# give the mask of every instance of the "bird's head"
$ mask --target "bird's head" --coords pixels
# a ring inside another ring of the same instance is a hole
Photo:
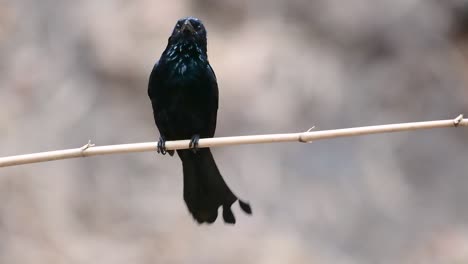
[[[178,20],[169,39],[169,44],[176,45],[191,45],[195,44],[199,48],[200,48],[206,52],[207,39],[206,38],[206,30],[202,22],[198,18],[192,17],[187,17]]]

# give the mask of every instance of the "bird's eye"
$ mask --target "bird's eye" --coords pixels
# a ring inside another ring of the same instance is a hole
[[[177,29],[181,28],[181,24],[179,23],[177,23],[176,26]]]

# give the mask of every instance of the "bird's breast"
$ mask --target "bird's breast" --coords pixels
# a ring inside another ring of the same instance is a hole
[[[183,84],[187,85],[191,85],[192,82],[196,82],[202,78],[205,73],[206,66],[203,62],[196,60],[192,58],[187,58],[183,57],[173,61],[171,66],[169,67],[170,71],[169,75],[171,80],[176,82],[180,85]]]

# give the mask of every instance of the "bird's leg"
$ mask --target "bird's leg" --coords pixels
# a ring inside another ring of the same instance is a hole
[[[160,154],[164,155],[166,154],[166,150],[165,143],[166,141],[164,137],[162,136],[160,136],[160,137],[157,144],[157,153],[162,153]]]
[[[196,153],[198,149],[198,142],[200,138],[201,137],[197,134],[195,134],[191,139],[189,144],[189,148],[194,152],[192,153]]]

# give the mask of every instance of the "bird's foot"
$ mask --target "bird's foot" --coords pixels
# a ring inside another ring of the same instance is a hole
[[[162,136],[160,136],[160,137],[157,144],[157,153],[162,153],[160,154],[165,155],[167,151],[166,150],[165,143],[166,141],[164,137]]]
[[[192,153],[196,153],[198,149],[198,144],[200,137],[198,134],[195,134],[191,139],[189,144],[189,148],[194,152]]]
[[[169,153],[170,156],[173,156],[174,154],[174,150],[166,150],[166,148],[165,144],[166,140],[165,137],[161,136],[158,141],[157,146],[157,153],[161,153],[162,155],[166,155],[164,154]]]

